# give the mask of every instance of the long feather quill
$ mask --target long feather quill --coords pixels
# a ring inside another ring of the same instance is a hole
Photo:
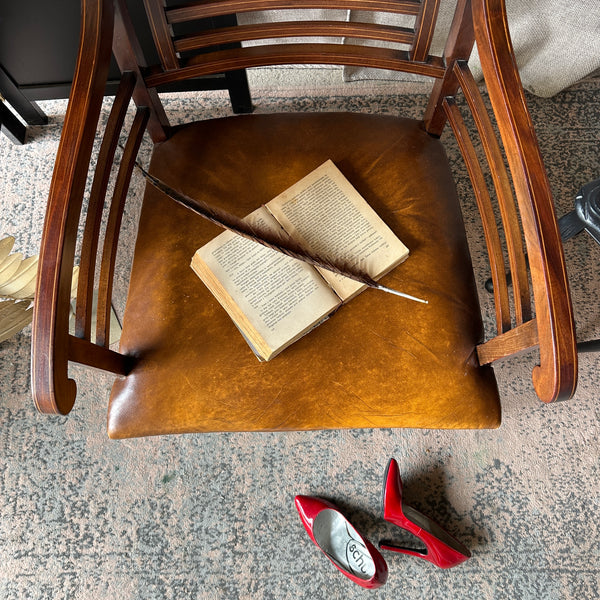
[[[370,287],[422,303],[428,303],[427,301],[381,285],[366,273],[351,264],[340,264],[314,254],[303,247],[289,237],[284,237],[276,232],[254,226],[240,218],[220,208],[190,197],[183,193],[174,189],[144,169],[137,159],[134,163],[143,176],[155,187],[173,200],[220,227],[234,232],[243,237],[294,258],[364,284]]]

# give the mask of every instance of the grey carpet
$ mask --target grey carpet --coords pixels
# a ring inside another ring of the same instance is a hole
[[[600,536],[599,359],[593,355],[582,356],[579,388],[573,401],[545,407],[535,398],[530,381],[535,352],[502,362],[495,367],[503,400],[503,425],[499,430],[475,432],[372,430],[289,433],[193,435],[110,442],[104,430],[110,376],[74,368],[80,391],[77,404],[68,418],[37,415],[29,393],[30,329],[0,346],[0,598],[7,600],[26,598],[127,599],[320,599],[375,597],[417,599],[590,599],[600,597]],[[473,551],[472,560],[445,572],[421,560],[387,553],[390,574],[387,586],[369,593],[340,575],[307,538],[292,502],[295,493],[322,495],[336,502],[368,538],[403,537],[381,520],[380,497],[383,472],[390,455],[399,460],[408,501],[443,524]],[[584,183],[600,176],[598,81],[582,83],[550,100],[529,99],[560,215],[571,209],[573,196]],[[48,126],[31,130],[30,143],[19,148],[0,138],[0,200],[2,211],[0,233],[16,236],[16,251],[37,253],[51,171],[64,114],[64,102],[42,103],[51,118]],[[377,107],[391,113],[416,114],[425,100],[418,94],[401,101],[377,88],[375,95],[354,96],[334,90],[316,90],[294,101],[285,91],[256,90],[256,110],[370,110]],[[600,248],[583,234],[566,244],[566,253],[581,339],[600,335]],[[225,96],[213,92],[203,99],[190,94],[167,99],[167,111],[175,121],[229,112]],[[481,238],[477,235],[469,189],[454,145],[449,141],[450,157],[457,171],[475,263],[484,276]],[[121,261],[129,258],[141,181],[135,180],[131,196],[132,209],[126,214]],[[491,327],[490,299],[482,291],[481,298]],[[117,312],[122,311],[123,289],[115,297]]]

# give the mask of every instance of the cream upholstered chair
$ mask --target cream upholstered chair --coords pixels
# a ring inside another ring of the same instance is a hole
[[[68,414],[75,402],[76,383],[67,377],[70,360],[116,373],[108,408],[108,432],[111,437],[210,431],[385,427],[490,428],[500,424],[500,401],[491,362],[528,348],[539,348],[539,365],[533,371],[533,385],[543,402],[572,396],[576,383],[577,364],[575,334],[563,253],[550,191],[514,61],[502,0],[459,0],[443,57],[429,55],[438,4],[435,0],[339,0],[320,3],[307,0],[207,0],[169,7],[160,0],[145,0],[161,64],[146,67],[123,0],[84,0],[80,54],[51,187],[42,245],[33,329],[32,378],[35,403],[43,412]],[[243,217],[330,158],[411,250],[409,259],[385,278],[384,283],[430,300],[426,306],[367,290],[332,318],[268,363],[258,363],[226,314],[188,266],[194,251],[220,231],[148,185],[142,209],[119,351],[108,349],[108,319],[119,226],[136,153],[146,130],[155,144],[149,171],[172,187]],[[395,69],[434,78],[433,91],[422,119],[347,113],[245,115],[170,127],[157,92],[162,84],[217,72],[283,63],[330,63]],[[486,341],[459,202],[440,135],[448,122],[455,134],[470,175],[488,247],[495,295],[497,334]],[[341,22],[279,22],[189,33],[190,23],[218,15],[251,11],[319,7],[400,13],[413,16],[412,28]],[[76,331],[68,334],[68,308],[78,223],[112,48],[123,75],[97,160],[81,248]],[[132,96],[138,108],[122,154],[103,242],[99,242],[100,215],[125,111]],[[476,41],[492,109],[491,117],[466,62]],[[104,249],[98,268],[100,284],[96,336],[91,335],[91,302],[98,245]],[[481,162],[462,116],[466,110],[473,115],[485,160]],[[329,43],[282,43],[280,37],[331,36]],[[265,38],[276,42],[231,48],[228,43]],[[351,42],[368,38],[392,43],[393,47]],[[513,285],[508,287],[504,270],[510,270]]]

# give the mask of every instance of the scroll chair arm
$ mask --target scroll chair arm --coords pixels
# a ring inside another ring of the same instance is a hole
[[[575,329],[564,256],[549,184],[526,103],[512,48],[503,0],[477,0],[472,3],[476,39],[484,77],[505,149],[519,207],[531,271],[532,287],[535,300],[540,357],[540,364],[533,370],[533,383],[538,396],[545,402],[570,398],[574,393],[577,377],[577,359]]]
[[[72,277],[78,225],[92,148],[110,63],[113,22],[113,0],[98,0],[82,3],[82,26],[78,59],[51,184],[41,244],[33,317],[32,338],[32,390],[37,409],[45,413],[67,414],[75,402],[76,388],[75,382],[68,378],[68,362],[72,354],[81,355],[86,344],[93,345],[85,340],[73,340],[68,331]],[[93,353],[99,360],[97,366],[105,365],[118,372],[125,372],[127,368],[126,358],[106,348],[96,347]]]

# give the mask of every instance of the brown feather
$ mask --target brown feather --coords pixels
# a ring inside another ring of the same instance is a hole
[[[424,301],[378,284],[371,276],[361,270],[353,264],[336,262],[314,254],[289,237],[270,230],[252,225],[240,218],[220,208],[190,197],[183,193],[172,188],[158,178],[148,173],[137,160],[136,165],[142,174],[151,184],[170,198],[202,217],[219,226],[262,245],[317,267],[319,267],[364,284],[372,288],[383,290],[404,297],[422,302]]]

